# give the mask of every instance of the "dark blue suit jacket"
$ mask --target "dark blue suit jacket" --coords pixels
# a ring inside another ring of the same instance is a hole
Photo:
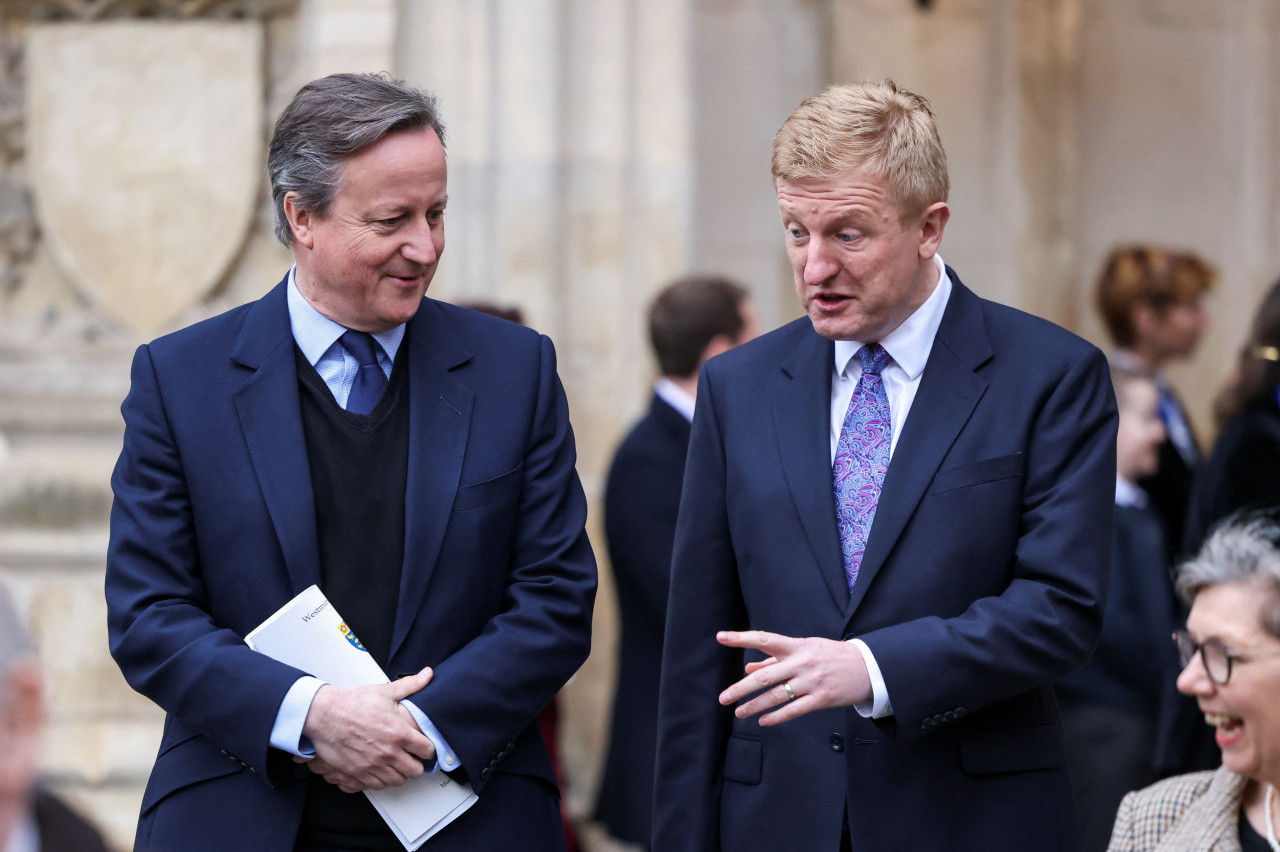
[[[691,425],[680,412],[655,395],[648,411],[627,436],[614,456],[607,480],[604,519],[621,620],[618,673],[606,763],[602,778],[595,816],[615,838],[647,845],[650,837],[656,749],[659,678],[674,539]]]
[[[295,352],[283,282],[264,298],[141,347],[134,359],[131,390],[122,408],[126,426],[123,451],[112,480],[115,495],[106,583],[111,650],[129,683],[167,711],[163,743],[144,796],[138,849],[291,850],[306,787],[284,754],[269,747],[269,734],[284,695],[301,672],[247,649],[241,638],[291,597],[320,579],[313,496],[301,421]],[[531,721],[587,656],[596,567],[584,530],[586,504],[575,470],[575,448],[551,342],[531,330],[427,298],[407,328],[410,435],[404,562],[387,673],[393,677],[433,665],[435,680],[413,699],[453,746],[482,804],[496,774],[517,773],[554,783],[548,755]],[[449,848],[449,827],[429,848]]]
[[[829,440],[833,348],[804,318],[708,362],[701,377],[677,534],[662,679],[654,847],[661,850],[838,850],[846,808],[854,850],[1069,849],[1080,843],[1050,681],[1085,663],[1097,638],[1105,598],[1113,503],[1116,413],[1106,362],[1099,350],[1049,323],[978,298],[956,282],[883,486],[859,578],[851,596],[845,581],[835,515]],[[852,707],[819,711],[772,728],[736,718],[716,701],[719,691],[742,676],[744,655],[716,644],[716,629],[762,629],[794,637],[863,638],[882,670],[895,714],[883,720],[864,719]]]

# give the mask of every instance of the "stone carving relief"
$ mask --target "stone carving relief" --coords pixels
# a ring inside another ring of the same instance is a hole
[[[34,26],[27,35],[27,159],[37,217],[54,262],[92,304],[119,325],[150,336],[207,295],[221,279],[246,236],[260,183],[262,29],[256,22],[222,21],[179,22],[115,21],[104,23],[61,23]]]

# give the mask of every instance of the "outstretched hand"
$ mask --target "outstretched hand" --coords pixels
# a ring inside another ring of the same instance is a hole
[[[745,718],[773,709],[758,720],[762,726],[776,725],[817,710],[869,702],[872,697],[871,683],[862,654],[852,643],[816,637],[794,638],[758,630],[740,632],[724,631],[717,633],[717,642],[728,647],[759,650],[768,656],[763,661],[748,663],[745,668],[746,676],[723,691],[719,698],[721,704],[727,706],[754,694],[753,698],[737,708],[734,715]]]
[[[386,684],[344,687],[325,684],[315,695],[303,727],[303,733],[314,744],[316,755],[311,759],[295,757],[296,762],[305,763],[315,772],[347,793],[398,786],[423,773],[423,761],[435,758],[434,746],[418,727],[411,714],[398,702],[428,686],[433,674],[429,667],[418,673]]]

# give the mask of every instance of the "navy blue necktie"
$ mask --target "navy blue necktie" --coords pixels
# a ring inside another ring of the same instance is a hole
[[[386,376],[378,362],[377,355],[378,344],[368,332],[347,331],[340,338],[343,347],[355,358],[359,365],[347,401],[346,409],[351,412],[366,415],[370,413],[381,398],[388,384]]]

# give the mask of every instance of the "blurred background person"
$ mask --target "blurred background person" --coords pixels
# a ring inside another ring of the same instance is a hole
[[[37,780],[37,768],[44,717],[44,692],[39,663],[27,633],[14,608],[7,588],[0,584],[0,852],[106,852],[107,848],[98,831],[56,797],[41,787]]]
[[[1250,334],[1240,353],[1236,377],[1219,397],[1216,408],[1220,435],[1195,485],[1188,516],[1186,538],[1187,552],[1193,552],[1214,522],[1240,509],[1280,506],[1280,326],[1280,284],[1279,280],[1266,293],[1255,315]]]
[[[1198,555],[1178,572],[1177,591],[1192,603],[1186,631],[1175,634],[1183,670],[1177,681],[1179,691],[1195,697],[1221,752],[1221,766],[1216,770],[1177,776],[1123,798],[1109,848],[1115,852],[1230,850],[1261,851],[1278,849],[1276,787],[1280,780],[1280,528],[1273,518],[1255,517],[1215,529]]]
[[[1169,637],[1180,621],[1169,573],[1168,552],[1161,522],[1136,481],[1154,474],[1166,435],[1159,414],[1159,391],[1148,374],[1112,365],[1111,374],[1119,411],[1116,485],[1110,585],[1100,641],[1089,665],[1054,684],[1061,706],[1065,744],[1087,852],[1106,850],[1119,803],[1126,793],[1180,770],[1180,752],[1167,744],[1175,698],[1176,662],[1168,647]]]
[[[594,815],[613,838],[646,847],[650,841],[656,744],[658,691],[672,552],[699,370],[705,361],[754,337],[758,329],[746,288],[725,277],[693,275],[670,284],[655,297],[648,314],[649,337],[660,371],[647,413],[637,422],[618,448],[609,471],[605,492],[604,521],[621,620],[616,688],[607,757]]]
[[[1202,299],[1216,285],[1217,271],[1193,253],[1138,245],[1115,248],[1107,258],[1096,291],[1096,302],[1115,349],[1107,354],[1113,363],[1151,375],[1159,390],[1159,412],[1168,437],[1160,449],[1158,470],[1138,480],[1162,520],[1170,549],[1180,547],[1193,478],[1202,457],[1187,411],[1162,371],[1169,363],[1190,357],[1207,327],[1208,318]]]

